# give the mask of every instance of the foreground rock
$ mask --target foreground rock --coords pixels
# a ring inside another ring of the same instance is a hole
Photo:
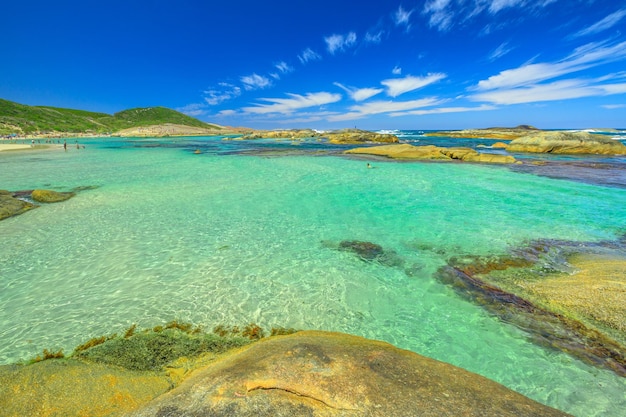
[[[154,373],[134,372],[117,367],[71,360],[47,360],[27,366],[20,365],[4,366],[0,367],[0,402],[2,406],[0,414],[7,417],[40,416],[58,417],[85,416],[95,417],[104,416],[122,416],[170,389],[170,382],[166,376]]]
[[[36,207],[34,204],[13,197],[13,195],[11,192],[4,190],[0,190],[0,220],[13,216],[21,214]]]
[[[347,154],[361,154],[382,156],[394,159],[419,160],[427,160],[450,161],[454,160],[467,162],[486,163],[509,164],[516,162],[515,158],[509,155],[481,153],[469,148],[450,148],[438,147],[433,145],[423,146],[415,146],[408,144],[399,144],[397,145],[386,145],[370,147],[357,148],[346,151]]]
[[[561,154],[592,154],[615,155],[622,155],[626,154],[626,147],[621,142],[612,139],[606,136],[582,132],[545,131],[541,131],[518,138],[510,142],[506,149],[510,152],[548,153]]]
[[[224,357],[216,363],[197,371],[179,386],[131,415],[136,417],[159,416],[319,416],[434,416],[453,415],[478,416],[565,416],[566,414],[542,405],[487,379],[447,364],[396,348],[388,344],[343,334],[308,331],[288,336],[265,339]]]

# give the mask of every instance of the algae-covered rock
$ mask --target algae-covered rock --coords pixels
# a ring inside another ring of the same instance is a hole
[[[131,414],[136,417],[161,416],[177,417],[188,416],[385,416],[516,416],[565,416],[566,414],[535,402],[511,390],[485,378],[453,366],[400,349],[386,343],[338,333],[307,331],[288,336],[272,337],[232,352],[201,370],[197,371],[179,386]]]
[[[329,132],[324,135],[330,143],[339,144],[377,143],[398,143],[399,141],[398,137],[392,134],[380,133],[356,129],[346,129],[344,130]]]
[[[61,202],[69,199],[76,195],[74,192],[60,192],[49,190],[36,189],[31,192],[31,198],[35,201],[45,203],[52,203]]]
[[[172,384],[165,374],[159,374],[148,372],[134,372],[114,366],[62,359],[63,360],[49,360],[28,365],[16,365],[0,366],[0,415],[7,417],[40,416],[55,417],[89,416],[91,417],[124,415],[169,390]]]
[[[592,154],[621,155],[626,154],[626,147],[620,142],[603,135],[593,134],[586,132],[546,131],[540,131],[529,135],[518,138],[510,142],[506,149],[510,152],[546,153],[563,154]]]
[[[0,190],[0,220],[13,216],[21,214],[36,207],[35,205],[26,201],[14,198],[11,192],[4,190]]]

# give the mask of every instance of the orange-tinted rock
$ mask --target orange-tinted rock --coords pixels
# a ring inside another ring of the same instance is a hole
[[[565,416],[566,414],[535,402],[494,382],[456,367],[400,349],[386,343],[338,333],[307,331],[292,335],[268,338],[226,355],[220,360],[196,372],[178,387],[131,414],[136,417],[159,416],[242,416],[246,415],[271,416],[445,416]]]

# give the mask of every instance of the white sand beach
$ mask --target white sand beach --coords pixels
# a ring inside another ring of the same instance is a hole
[[[31,149],[31,145],[25,144],[0,144],[0,152],[3,151],[16,150]]]

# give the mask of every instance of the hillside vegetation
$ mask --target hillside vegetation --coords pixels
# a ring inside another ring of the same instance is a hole
[[[126,110],[110,115],[110,114],[43,106],[30,106],[0,99],[0,135],[18,134],[19,135],[56,132],[63,133],[87,133],[102,134],[113,133],[124,129],[167,124],[173,124],[206,129],[219,130],[220,126],[205,123],[176,111],[162,107],[138,108]]]

